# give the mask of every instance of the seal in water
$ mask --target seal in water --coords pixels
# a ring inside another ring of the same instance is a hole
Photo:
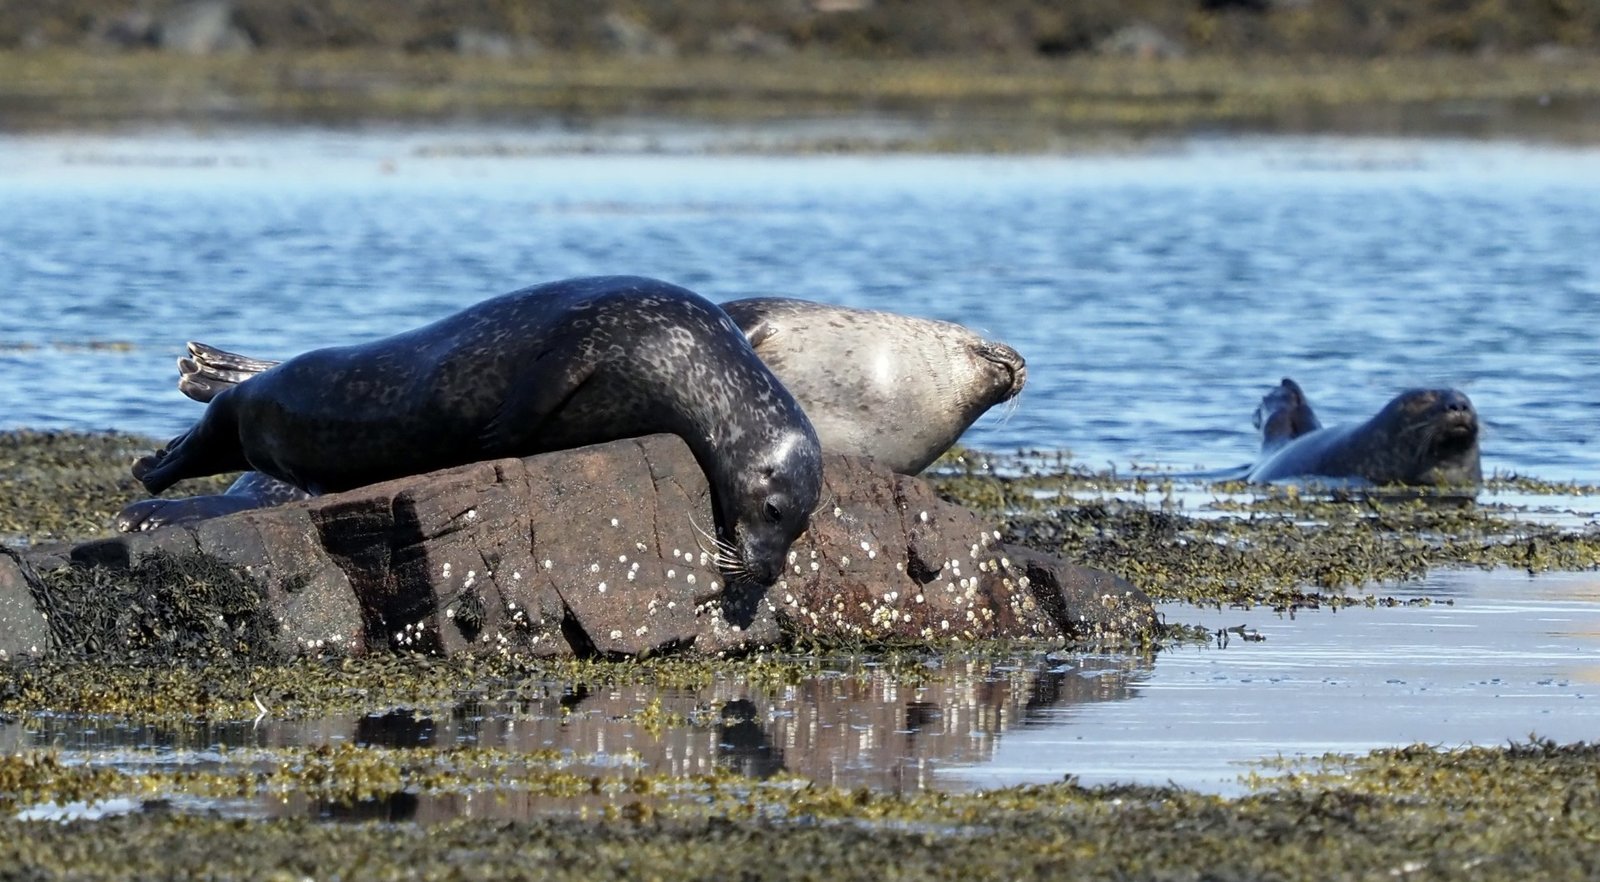
[[[1375,485],[1398,484],[1425,486],[1477,486],[1482,484],[1477,415],[1467,395],[1455,389],[1413,389],[1400,393],[1371,419],[1356,425],[1321,428],[1298,384],[1286,378],[1264,398],[1256,413],[1256,423],[1263,433],[1262,459],[1247,473],[1246,481],[1263,483],[1293,478],[1317,477],[1365,481]]]
[[[1015,398],[1026,382],[1025,360],[1012,347],[986,339],[957,324],[871,310],[832,306],[793,298],[761,297],[724,302],[721,306],[746,334],[756,352],[807,412],[826,451],[873,457],[897,472],[915,475],[948,449],[975,420],[995,404]],[[222,495],[137,501],[117,515],[117,528],[126,532],[203,519],[308,497],[307,493],[266,476],[244,476]],[[278,364],[190,342],[189,357],[179,359],[179,389],[196,401],[209,402],[220,390],[239,383]]]
[[[713,489],[719,530],[736,559],[721,561],[731,574],[770,584],[781,570],[784,556],[818,503],[822,478],[820,444],[806,414],[722,310],[692,292],[661,281],[635,277],[596,277],[537,285],[481,302],[433,324],[372,342],[307,352],[215,393],[200,420],[163,449],[136,460],[132,473],[155,495],[182,479],[235,470],[256,470],[314,495],[480,460],[521,456],[661,432],[677,434],[689,445]]]

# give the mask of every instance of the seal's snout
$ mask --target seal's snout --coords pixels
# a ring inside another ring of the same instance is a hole
[[[986,342],[977,348],[977,354],[982,358],[1003,368],[1011,380],[1001,400],[1009,400],[1021,392],[1026,382],[1027,373],[1025,359],[1014,349],[1002,343]]]
[[[1452,390],[1444,395],[1440,402],[1445,414],[1445,418],[1451,425],[1476,427],[1477,422],[1475,410],[1470,401],[1465,395]]]
[[[1448,390],[1441,393],[1438,403],[1440,413],[1439,422],[1442,437],[1453,445],[1470,445],[1476,441],[1479,431],[1479,424],[1474,407],[1465,395],[1455,390]]]

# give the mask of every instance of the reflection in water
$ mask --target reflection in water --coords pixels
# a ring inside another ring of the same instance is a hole
[[[783,769],[783,751],[772,744],[760,721],[760,713],[755,704],[745,699],[736,699],[723,705],[718,733],[718,764],[749,778],[766,779]]]
[[[658,689],[644,684],[573,690],[563,683],[521,684],[518,692],[540,697],[503,703],[474,696],[433,715],[419,709],[217,726],[132,727],[65,716],[42,717],[21,725],[0,725],[0,750],[54,745],[92,761],[145,772],[171,768],[224,770],[242,764],[264,769],[276,760],[257,749],[333,746],[343,742],[383,750],[484,748],[531,757],[557,756],[570,770],[599,775],[621,771],[687,778],[725,770],[760,781],[783,772],[831,785],[903,792],[934,786],[934,771],[987,761],[1007,729],[1025,724],[1044,710],[1070,715],[1073,705],[1129,698],[1150,667],[1147,659],[1086,655],[1066,661],[1000,665],[988,661],[944,660],[929,668],[926,681],[909,684],[881,669],[825,673],[771,692],[728,679],[700,689]],[[475,799],[472,792],[404,792],[340,805],[302,794],[265,798],[257,811],[334,820],[473,817],[520,817],[558,809],[549,798],[511,792]],[[563,800],[566,809],[602,806],[608,799],[589,795]],[[662,715],[688,724],[660,726]]]
[[[381,714],[363,716],[357,720],[353,739],[356,744],[375,747],[400,748],[425,747],[433,740],[435,725],[434,720],[428,717],[418,718],[411,709],[400,709]]]
[[[349,804],[329,804],[324,793],[283,793],[200,807],[252,814],[435,821],[458,817],[519,818],[554,812],[611,810],[638,795],[619,792],[640,775],[686,781],[730,772],[756,781],[786,775],[835,786],[894,792],[987,787],[1074,777],[1085,783],[1175,783],[1222,792],[1238,792],[1249,763],[1263,758],[1348,753],[1419,742],[1439,745],[1502,744],[1536,735],[1564,742],[1600,739],[1600,580],[1584,572],[1527,577],[1516,572],[1445,571],[1413,587],[1417,596],[1451,598],[1431,605],[1302,611],[1290,617],[1267,610],[1168,608],[1168,619],[1222,628],[1241,626],[1265,639],[1207,647],[1175,647],[1150,659],[1097,655],[1019,660],[928,659],[925,669],[888,671],[871,665],[823,672],[784,686],[726,676],[700,688],[529,682],[515,684],[516,700],[465,694],[454,705],[295,720],[145,725],[53,714],[0,725],[0,751],[53,746],[70,758],[140,772],[267,773],[296,759],[295,748],[405,753],[398,763],[423,769],[449,767],[467,783],[420,786]],[[540,769],[566,774],[567,788],[534,786]],[[197,800],[175,794],[174,804],[187,811]],[[1408,596],[1399,586],[1384,586],[1383,595]],[[487,754],[498,758],[484,766],[471,758]]]
[[[1041,725],[1008,735],[984,765],[950,771],[952,786],[986,786],[1055,779],[1065,767],[1085,783],[1171,781],[1208,790],[1237,793],[1249,763],[1263,758],[1365,753],[1375,748],[1420,743],[1444,746],[1501,745],[1537,735],[1563,743],[1600,739],[1600,604],[1594,603],[1600,584],[1594,573],[1554,573],[1531,577],[1516,571],[1438,571],[1414,586],[1383,585],[1381,594],[1399,597],[1450,597],[1450,603],[1300,612],[1292,617],[1265,610],[1201,610],[1172,604],[1166,617],[1219,628],[1243,625],[1262,641],[1231,640],[1227,648],[1180,648],[1160,654],[1136,701],[1088,705],[1057,722],[1054,709],[1041,710]],[[1039,761],[1048,756],[1055,770]]]

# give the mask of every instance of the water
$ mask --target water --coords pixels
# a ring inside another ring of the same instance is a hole
[[[114,719],[50,716],[0,724],[0,750],[53,746],[69,759],[143,772],[269,772],[284,761],[283,748],[356,744],[387,750],[485,748],[507,751],[586,776],[699,775],[720,768],[759,780],[784,772],[835,786],[907,793],[930,789],[956,791],[1075,777],[1083,783],[1177,784],[1223,795],[1248,792],[1244,775],[1277,773],[1262,760],[1308,760],[1329,752],[1357,754],[1392,745],[1501,745],[1535,736],[1564,742],[1600,740],[1600,575],[1558,574],[1534,578],[1503,572],[1451,571],[1387,596],[1432,599],[1431,605],[1303,611],[1292,617],[1263,609],[1207,612],[1169,604],[1167,616],[1264,638],[1171,650],[1149,659],[1106,655],[1068,655],[994,663],[953,658],[931,660],[934,681],[915,685],[880,671],[819,673],[792,685],[760,687],[730,677],[698,690],[621,686],[574,693],[565,683],[521,684],[518,701],[466,694],[450,708],[299,719],[217,720],[179,725],[134,725]],[[631,794],[569,797],[494,791],[489,780],[466,787],[413,788],[358,805],[334,805],[291,789],[258,799],[202,800],[198,806],[243,814],[441,818],[460,816],[515,817],[625,803]],[[651,730],[643,713],[654,703],[693,722]],[[35,807],[44,817],[63,809]]]
[[[524,283],[588,273],[660,275],[719,300],[771,292],[960,321],[1013,344],[1029,359],[1029,386],[1013,415],[985,417],[966,440],[982,449],[1068,449],[1089,465],[1219,468],[1250,460],[1256,443],[1248,418],[1259,396],[1287,374],[1303,383],[1326,424],[1363,418],[1408,385],[1456,385],[1471,394],[1485,423],[1485,470],[1600,483],[1600,447],[1587,441],[1600,407],[1600,360],[1590,336],[1600,309],[1600,152],[1461,142],[1278,139],[1175,142],[1127,156],[1025,157],[574,155],[515,132],[374,132],[0,138],[0,426],[113,428],[169,437],[199,412],[175,391],[172,361],[191,338],[267,358],[397,332]],[[511,705],[469,696],[448,712],[401,709],[382,717],[207,722],[172,728],[60,716],[0,724],[0,749],[55,745],[74,759],[132,769],[273,767],[281,747],[340,743],[474,745],[559,753],[571,767],[692,773],[720,765],[758,778],[782,769],[846,787],[967,789],[1061,778],[1179,784],[1233,794],[1254,761],[1418,742],[1498,744],[1535,734],[1563,741],[1600,738],[1600,582],[1591,574],[1435,573],[1409,590],[1453,604],[1298,614],[1168,607],[1171,620],[1246,629],[1267,639],[1137,658],[1080,655],[994,668],[950,659],[938,684],[911,689],[884,677],[823,676],[775,693],[734,681],[680,693],[631,688],[573,698],[551,683],[547,700]],[[379,816],[525,815],[549,809],[545,801],[409,791],[365,807]],[[657,698],[668,712],[711,711],[717,720],[655,736],[633,718]],[[294,793],[224,806],[245,814],[352,812]]]
[[[0,426],[115,428],[170,437],[199,410],[174,392],[172,362],[188,338],[272,358],[411,328],[488,295],[553,277],[622,272],[661,276],[720,299],[772,292],[959,321],[1012,343],[1030,360],[1030,384],[1012,417],[987,416],[966,439],[978,447],[1068,449],[1087,464],[1222,468],[1250,460],[1256,445],[1248,419],[1259,397],[1285,374],[1300,380],[1327,424],[1364,418],[1409,385],[1456,385],[1472,396],[1485,422],[1485,470],[1600,483],[1600,448],[1588,440],[1600,412],[1600,359],[1591,338],[1600,310],[1600,152],[1465,142],[1297,139],[1189,140],[1126,156],[1030,157],[570,155],[532,133],[303,132],[262,134],[0,137]]]

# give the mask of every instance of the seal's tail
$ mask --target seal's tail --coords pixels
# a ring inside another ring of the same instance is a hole
[[[178,388],[187,396],[196,401],[208,402],[221,392],[275,366],[278,362],[255,359],[192,341],[186,345],[190,356],[178,359],[179,377]]]

